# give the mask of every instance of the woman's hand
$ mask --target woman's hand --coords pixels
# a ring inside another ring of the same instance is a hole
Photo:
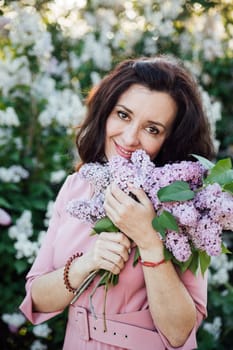
[[[127,236],[120,232],[102,232],[98,237],[93,247],[90,251],[88,255],[92,262],[94,270],[99,269],[103,269],[111,272],[114,274],[119,274],[129,257],[129,251],[131,243]]]
[[[138,201],[135,200],[125,193],[115,184],[111,184],[107,189],[106,193],[104,206],[107,215],[117,227],[136,243],[139,248],[145,249],[151,245],[151,243],[162,245],[159,235],[155,231],[152,226],[152,221],[156,214],[155,213],[152,203],[142,189],[130,188],[130,192],[137,197]]]

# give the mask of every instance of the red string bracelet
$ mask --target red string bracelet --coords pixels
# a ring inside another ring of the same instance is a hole
[[[140,256],[139,258],[139,262],[144,266],[149,267],[156,267],[166,262],[166,260],[164,259],[160,260],[162,261],[156,262],[151,262],[142,260]]]
[[[64,283],[67,290],[68,288],[69,292],[71,292],[75,293],[76,292],[76,288],[73,288],[70,283],[69,278],[69,273],[70,267],[73,261],[77,258],[82,256],[83,255],[82,251],[81,253],[76,253],[71,256],[67,261],[64,268],[64,275],[63,273]]]

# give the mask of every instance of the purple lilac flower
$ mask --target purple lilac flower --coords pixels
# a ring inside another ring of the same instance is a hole
[[[217,199],[217,204],[219,207],[219,220],[222,226],[225,230],[233,230],[233,203],[232,196],[231,194],[226,192],[222,192],[220,197],[218,198]]]
[[[198,162],[184,161],[182,161],[178,163],[168,164],[164,165],[161,170],[160,182],[159,183],[160,188],[168,185],[175,181],[180,180],[188,182],[190,185],[191,189],[195,189],[201,186],[202,186],[203,180],[202,181],[205,171],[206,171],[204,167]]]
[[[191,227],[188,232],[189,235],[195,247],[201,250],[206,251],[208,255],[213,256],[219,255],[221,252],[221,237],[222,229],[223,229],[220,223],[214,222],[212,218],[211,217],[206,215],[207,216],[200,217],[200,218],[196,227]]]
[[[208,185],[199,191],[197,193],[195,197],[195,205],[200,211],[204,211],[208,209],[214,209],[216,206],[216,199],[220,197],[222,193],[222,191],[221,186],[217,183],[212,184]]]
[[[103,190],[105,190],[110,183],[110,178],[109,167],[107,163],[102,164],[97,162],[98,163],[90,163],[84,164],[81,168],[79,172],[79,174],[82,178],[87,180],[93,184],[95,189],[95,192],[98,193],[102,191]]]
[[[149,156],[142,150],[138,150],[132,154],[131,160],[130,162],[126,159],[118,156],[114,157],[109,161],[110,175],[111,179],[125,192],[129,194],[128,183],[137,188],[143,188],[145,191],[144,184],[149,176],[149,174],[154,170],[155,166],[150,160]]]
[[[113,157],[109,163],[109,167],[111,182],[113,182],[117,184],[125,193],[129,194],[128,185],[129,183],[135,185],[133,186],[138,187],[136,183],[140,181],[135,177],[135,170],[132,163],[131,163],[126,159],[122,157]]]
[[[168,250],[170,250],[177,260],[181,261],[185,261],[191,256],[191,250],[190,245],[197,249],[204,250],[209,256],[219,255],[221,252],[221,234],[223,229],[229,230],[233,230],[233,199],[232,195],[223,191],[220,185],[216,184],[208,185],[202,188],[203,184],[203,179],[206,174],[205,168],[198,162],[183,161],[178,163],[171,164],[167,164],[162,167],[157,167],[143,150],[139,150],[132,153],[131,161],[119,156],[112,158],[109,162],[104,164],[96,163],[89,163],[84,165],[80,171],[80,176],[93,184],[94,188],[94,194],[92,198],[85,201],[73,200],[68,203],[67,208],[68,212],[73,216],[85,221],[93,223],[106,215],[105,211],[103,207],[106,188],[111,182],[115,182],[125,193],[129,194],[128,183],[145,191],[152,202],[157,216],[164,210],[169,211],[177,220],[179,228],[179,233],[168,231],[164,242]],[[157,195],[159,189],[172,183],[178,180],[185,181],[189,183],[190,188],[197,191],[194,199],[184,202],[160,202]]]
[[[183,262],[187,261],[191,255],[191,250],[188,237],[183,232],[179,233],[172,231],[168,231],[166,236],[165,243],[166,248],[170,251],[171,251],[174,256],[178,261]]]
[[[164,209],[168,211],[177,219],[180,224],[180,225],[189,226],[196,226],[198,220],[199,214],[192,200],[188,200],[190,201],[182,202],[166,202],[162,204],[163,208]]]
[[[105,211],[103,207],[104,199],[104,195],[98,194],[98,196],[96,196],[89,200],[73,200],[69,202],[66,209],[71,215],[81,220],[81,221],[88,222],[94,225],[96,221],[102,218],[106,215]]]
[[[10,225],[11,221],[11,217],[10,216],[4,209],[0,208],[0,225],[6,226]]]

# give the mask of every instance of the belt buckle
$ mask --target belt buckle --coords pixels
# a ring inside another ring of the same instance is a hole
[[[88,317],[88,313],[86,309],[82,307],[77,307],[75,321],[77,322],[78,332],[80,336],[82,339],[87,341],[90,340],[89,324]]]

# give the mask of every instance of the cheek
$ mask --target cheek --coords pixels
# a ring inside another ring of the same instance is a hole
[[[147,144],[147,146],[143,147],[144,149],[150,157],[152,161],[153,160],[154,160],[160,151],[164,143],[165,139],[166,138],[161,138],[163,139],[157,139],[157,140]]]
[[[107,138],[112,136],[114,134],[114,130],[116,130],[116,127],[114,121],[111,117],[109,117],[106,123],[106,136]]]

